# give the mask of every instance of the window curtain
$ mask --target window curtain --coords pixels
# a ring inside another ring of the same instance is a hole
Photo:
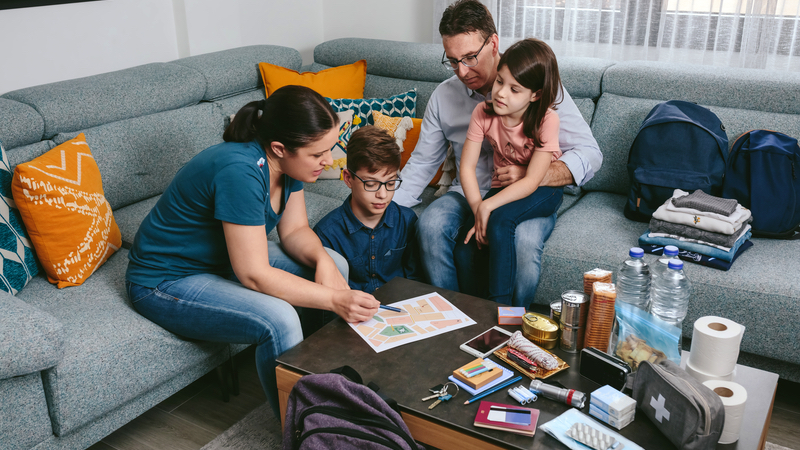
[[[558,55],[599,57],[616,60],[650,60],[684,62],[710,65],[794,71],[800,71],[800,0],[485,0],[485,4],[493,14],[501,40],[501,49],[522,38],[535,37],[547,41]],[[454,0],[435,0],[434,36],[438,37],[438,24],[442,11]]]

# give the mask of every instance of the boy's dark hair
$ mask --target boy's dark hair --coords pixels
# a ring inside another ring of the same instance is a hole
[[[340,123],[338,116],[328,102],[320,94],[306,87],[291,85],[279,88],[265,100],[250,102],[241,108],[223,134],[223,140],[227,142],[249,142],[255,139],[266,151],[273,142],[280,142],[290,154],[316,141]]]
[[[401,150],[395,138],[386,131],[375,126],[368,125],[360,128],[353,133],[347,145],[347,169],[353,172],[364,169],[371,173],[382,171],[398,171],[401,163]]]
[[[441,36],[454,36],[465,33],[478,32],[480,33],[484,41],[497,32],[491,13],[483,4],[476,0],[460,0],[447,7],[443,13],[439,26],[439,32]]]
[[[559,95],[562,89],[556,56],[550,47],[543,41],[533,38],[529,38],[517,42],[512,45],[502,54],[497,67],[498,71],[505,65],[516,81],[516,82],[534,92],[541,91],[539,99],[530,103],[523,115],[523,132],[525,136],[533,140],[535,147],[542,147],[540,127],[547,111],[551,107],[555,109]],[[492,104],[487,101],[486,113],[490,115],[496,115]]]

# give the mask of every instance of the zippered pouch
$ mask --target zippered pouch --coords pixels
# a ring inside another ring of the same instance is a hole
[[[633,398],[637,403],[638,407],[677,448],[689,450],[715,449],[718,442],[724,425],[724,407],[719,396],[711,390],[692,377],[672,361],[665,360],[656,365],[646,361],[640,364],[633,384]]]

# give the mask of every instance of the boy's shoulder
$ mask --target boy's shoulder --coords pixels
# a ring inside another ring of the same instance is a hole
[[[344,209],[347,202],[346,201],[329,212],[321,219],[317,223],[314,227],[314,232],[319,232],[319,229],[322,229],[332,222],[335,223],[343,223],[346,216]]]
[[[398,221],[405,223],[411,223],[416,222],[417,216],[415,212],[411,208],[403,206],[393,201],[392,200],[391,206],[397,210],[398,214],[397,213]]]

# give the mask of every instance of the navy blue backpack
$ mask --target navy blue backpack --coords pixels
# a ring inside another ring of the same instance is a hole
[[[723,188],[722,197],[737,199],[741,205],[751,210],[753,219],[751,224],[754,236],[788,239],[800,239],[800,147],[797,139],[778,132],[765,130],[752,130],[741,135],[733,144],[729,159],[729,164]]]
[[[728,155],[728,139],[723,125],[717,116],[708,109],[691,102],[673,100],[657,104],[645,118],[630,149],[627,167],[631,183],[631,189],[624,210],[625,217],[642,222],[649,222],[654,211],[673,195],[676,188],[691,192],[699,189],[713,196],[721,196]]]

